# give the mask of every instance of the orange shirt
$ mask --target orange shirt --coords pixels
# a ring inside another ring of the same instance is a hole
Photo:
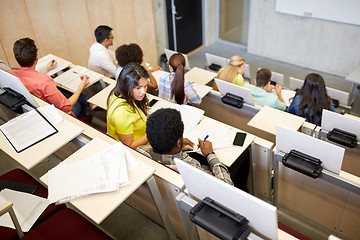
[[[21,67],[17,70],[10,70],[9,73],[19,78],[23,83],[30,93],[43,100],[53,105],[59,109],[67,113],[71,110],[71,105],[69,100],[58,90],[54,81],[51,77],[45,74],[38,72],[32,68],[26,67]]]

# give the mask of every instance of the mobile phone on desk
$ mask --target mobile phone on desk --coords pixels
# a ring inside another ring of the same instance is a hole
[[[155,99],[152,99],[149,103],[149,107],[151,107],[159,100]]]
[[[243,146],[247,134],[242,132],[237,132],[233,142],[233,145],[239,146]]]

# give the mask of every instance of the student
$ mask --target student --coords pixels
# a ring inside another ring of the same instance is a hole
[[[168,74],[164,75],[160,77],[159,86],[159,92],[158,96],[168,101],[173,102],[180,104],[184,104],[188,102],[198,104],[200,104],[202,100],[195,90],[190,82],[184,78],[185,58],[181,53],[175,53],[170,57],[169,62],[170,75]]]
[[[108,26],[104,25],[100,25],[95,29],[94,34],[95,32],[96,41],[90,48],[90,54],[88,62],[88,67],[89,69],[104,75],[111,78],[115,78],[115,72],[116,66],[115,55],[113,51],[108,48],[113,45],[113,41],[114,37],[113,35],[112,28]]]
[[[147,106],[148,100],[146,96],[147,87],[149,82],[149,75],[145,68],[136,63],[130,63],[125,65],[118,78],[116,85],[109,95],[107,102],[108,102],[107,115],[107,134],[117,140],[134,149],[141,145],[147,144],[148,141],[146,135],[146,124]]]
[[[80,96],[84,96],[86,99],[85,95],[81,95],[81,93],[85,87],[89,84],[90,79],[86,75],[81,77],[82,81],[77,90],[77,91],[67,98],[60,92],[52,78],[45,74],[34,70],[38,60],[38,50],[33,39],[27,38],[16,40],[13,49],[15,57],[20,66],[20,68],[16,70],[10,70],[9,73],[19,78],[23,83],[30,93],[47,102],[54,105],[61,110],[76,116],[78,116],[81,112],[86,113],[87,105],[84,105],[78,102]],[[47,65],[45,71],[48,71],[56,67],[56,62],[50,61]],[[70,110],[77,110],[73,112]]]
[[[263,68],[259,70],[258,69],[255,80],[256,86],[250,85],[244,86],[247,88],[251,91],[254,102],[255,105],[272,107],[280,110],[284,110],[286,109],[286,105],[282,97],[281,93],[281,89],[282,89],[281,85],[276,84],[276,86],[270,84],[271,75],[271,71],[269,69]],[[269,92],[273,90],[274,88],[276,92],[276,96],[272,93]]]
[[[230,61],[227,67],[223,68],[220,69],[216,78],[241,86],[244,86],[244,80],[243,76],[245,69],[245,61],[246,60],[239,56],[234,56],[230,57]],[[218,89],[216,83],[214,82],[213,88],[218,91]]]
[[[174,162],[174,158],[178,158],[193,166],[211,174],[220,179],[232,185],[233,185],[228,169],[218,159],[214,153],[211,142],[207,141],[204,142],[199,138],[199,145],[202,153],[206,158],[209,166],[205,165],[201,165],[198,161],[192,158],[186,153],[182,152],[183,146],[189,144],[193,147],[194,144],[188,140],[183,138],[184,125],[182,121],[179,111],[169,108],[160,109],[150,115],[146,124],[146,130],[148,139],[151,146],[145,145],[138,147],[137,150],[141,153],[159,162],[168,166],[173,169],[177,170],[176,166]]]
[[[157,89],[158,85],[156,80],[151,73],[151,72],[159,70],[162,70],[162,68],[158,66],[153,68],[150,71],[143,61],[143,52],[139,45],[135,43],[130,43],[132,44],[126,45],[127,44],[122,45],[116,49],[115,53],[116,57],[117,62],[118,60],[118,65],[115,72],[116,78],[117,79],[123,67],[127,64],[132,62],[135,63],[141,64],[147,71],[150,77],[149,76],[150,81],[148,87],[153,89]]]
[[[314,73],[309,73],[305,78],[302,88],[297,91],[287,111],[302,117],[306,117],[306,121],[319,125],[321,124],[322,110],[325,109],[335,112],[336,111],[331,99],[327,94],[325,85],[324,80],[321,75]]]

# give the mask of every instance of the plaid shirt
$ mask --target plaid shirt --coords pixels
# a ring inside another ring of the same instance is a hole
[[[214,176],[219,179],[224,181],[232,185],[233,185],[229,172],[226,166],[221,163],[220,162],[214,153],[210,153],[207,157],[207,159],[209,166],[205,165],[201,165],[197,160],[190,157],[187,153],[181,152],[172,155],[166,154],[161,154],[154,152],[152,148],[146,145],[141,145],[136,150],[148,157],[153,159],[177,171],[178,171],[175,163],[173,158],[178,158],[191,165],[197,168]]]
[[[175,97],[171,98],[171,85],[173,78],[175,74],[176,73],[172,72],[169,74],[165,74],[160,77],[159,82],[159,92],[158,96],[161,98],[171,102],[175,102]],[[184,80],[184,88],[185,96],[184,103],[189,102],[197,104],[200,104],[202,100],[201,98],[193,87],[192,83],[185,79]]]

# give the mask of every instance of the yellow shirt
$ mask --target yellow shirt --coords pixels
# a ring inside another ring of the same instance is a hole
[[[142,110],[135,105],[136,111],[127,103],[125,99],[119,98],[114,95],[111,95],[109,100],[109,104],[107,114],[107,134],[119,141],[117,134],[121,134],[126,135],[133,134],[134,140],[146,135],[146,117]]]

